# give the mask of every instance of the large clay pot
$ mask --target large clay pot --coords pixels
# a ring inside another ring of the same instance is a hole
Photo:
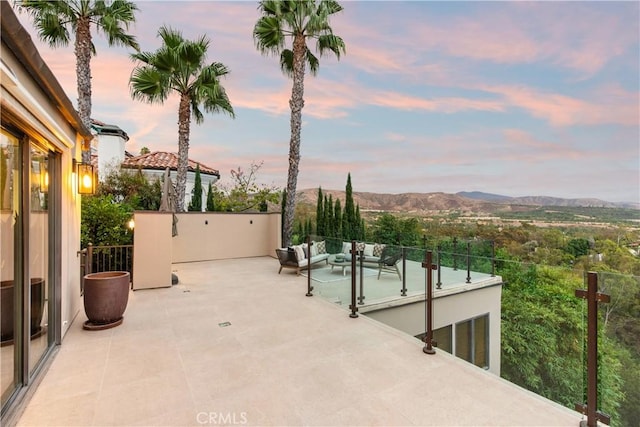
[[[123,320],[123,315],[127,305],[130,285],[130,273],[123,271],[117,271],[113,272],[103,272],[88,274],[84,276],[84,307],[88,320],[84,323],[83,328],[89,330],[101,330],[111,328],[120,325]]]
[[[0,336],[3,344],[8,344],[12,342],[14,337],[14,280],[7,280],[0,282],[0,299],[1,303],[0,312]],[[39,336],[42,331],[42,326],[41,326],[43,314],[45,297],[45,280],[41,278],[31,278],[31,303],[30,330],[32,337]]]

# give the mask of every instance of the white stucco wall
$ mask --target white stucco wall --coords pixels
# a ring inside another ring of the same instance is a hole
[[[92,143],[98,157],[98,170],[99,180],[103,180],[112,170],[118,170],[120,164],[124,161],[124,157],[126,140],[120,136],[116,135],[110,135],[98,134]]]

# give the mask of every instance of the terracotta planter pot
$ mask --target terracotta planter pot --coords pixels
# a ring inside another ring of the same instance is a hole
[[[14,281],[10,280],[0,282],[0,299],[1,303],[0,320],[0,333],[2,344],[9,344],[13,342],[14,334]],[[31,305],[30,328],[31,336],[35,337],[40,335],[43,329],[41,325],[43,314],[45,298],[45,280],[41,278],[31,278]]]
[[[127,305],[130,285],[130,272],[117,271],[115,272],[103,272],[88,274],[84,276],[84,304],[85,310],[88,320],[84,323],[83,328],[89,330],[101,330],[111,328],[120,325],[123,320],[123,315]]]

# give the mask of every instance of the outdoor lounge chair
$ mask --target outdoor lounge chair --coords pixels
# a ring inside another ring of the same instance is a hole
[[[381,254],[378,264],[379,271],[378,278],[379,279],[383,271],[391,272],[395,272],[402,281],[402,277],[398,265],[402,258],[402,252],[399,247],[385,246]]]

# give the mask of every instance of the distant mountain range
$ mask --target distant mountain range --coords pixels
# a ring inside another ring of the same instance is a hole
[[[408,212],[453,211],[476,213],[520,210],[524,207],[544,206],[569,207],[596,207],[640,209],[640,203],[614,203],[592,198],[568,199],[544,196],[512,197],[474,191],[451,194],[439,192],[431,193],[413,193],[391,194],[363,192],[353,192],[353,198],[363,211]],[[301,190],[298,194],[298,201],[315,205],[317,201],[317,188]],[[336,190],[323,190],[323,194],[332,196],[333,200],[340,199],[344,207],[345,191]]]
[[[640,203],[617,203],[605,201],[594,198],[583,198],[569,199],[544,196],[534,196],[512,197],[488,193],[474,191],[472,192],[458,192],[457,195],[471,199],[499,203],[523,205],[536,206],[557,206],[580,207],[603,207],[640,209]]]

